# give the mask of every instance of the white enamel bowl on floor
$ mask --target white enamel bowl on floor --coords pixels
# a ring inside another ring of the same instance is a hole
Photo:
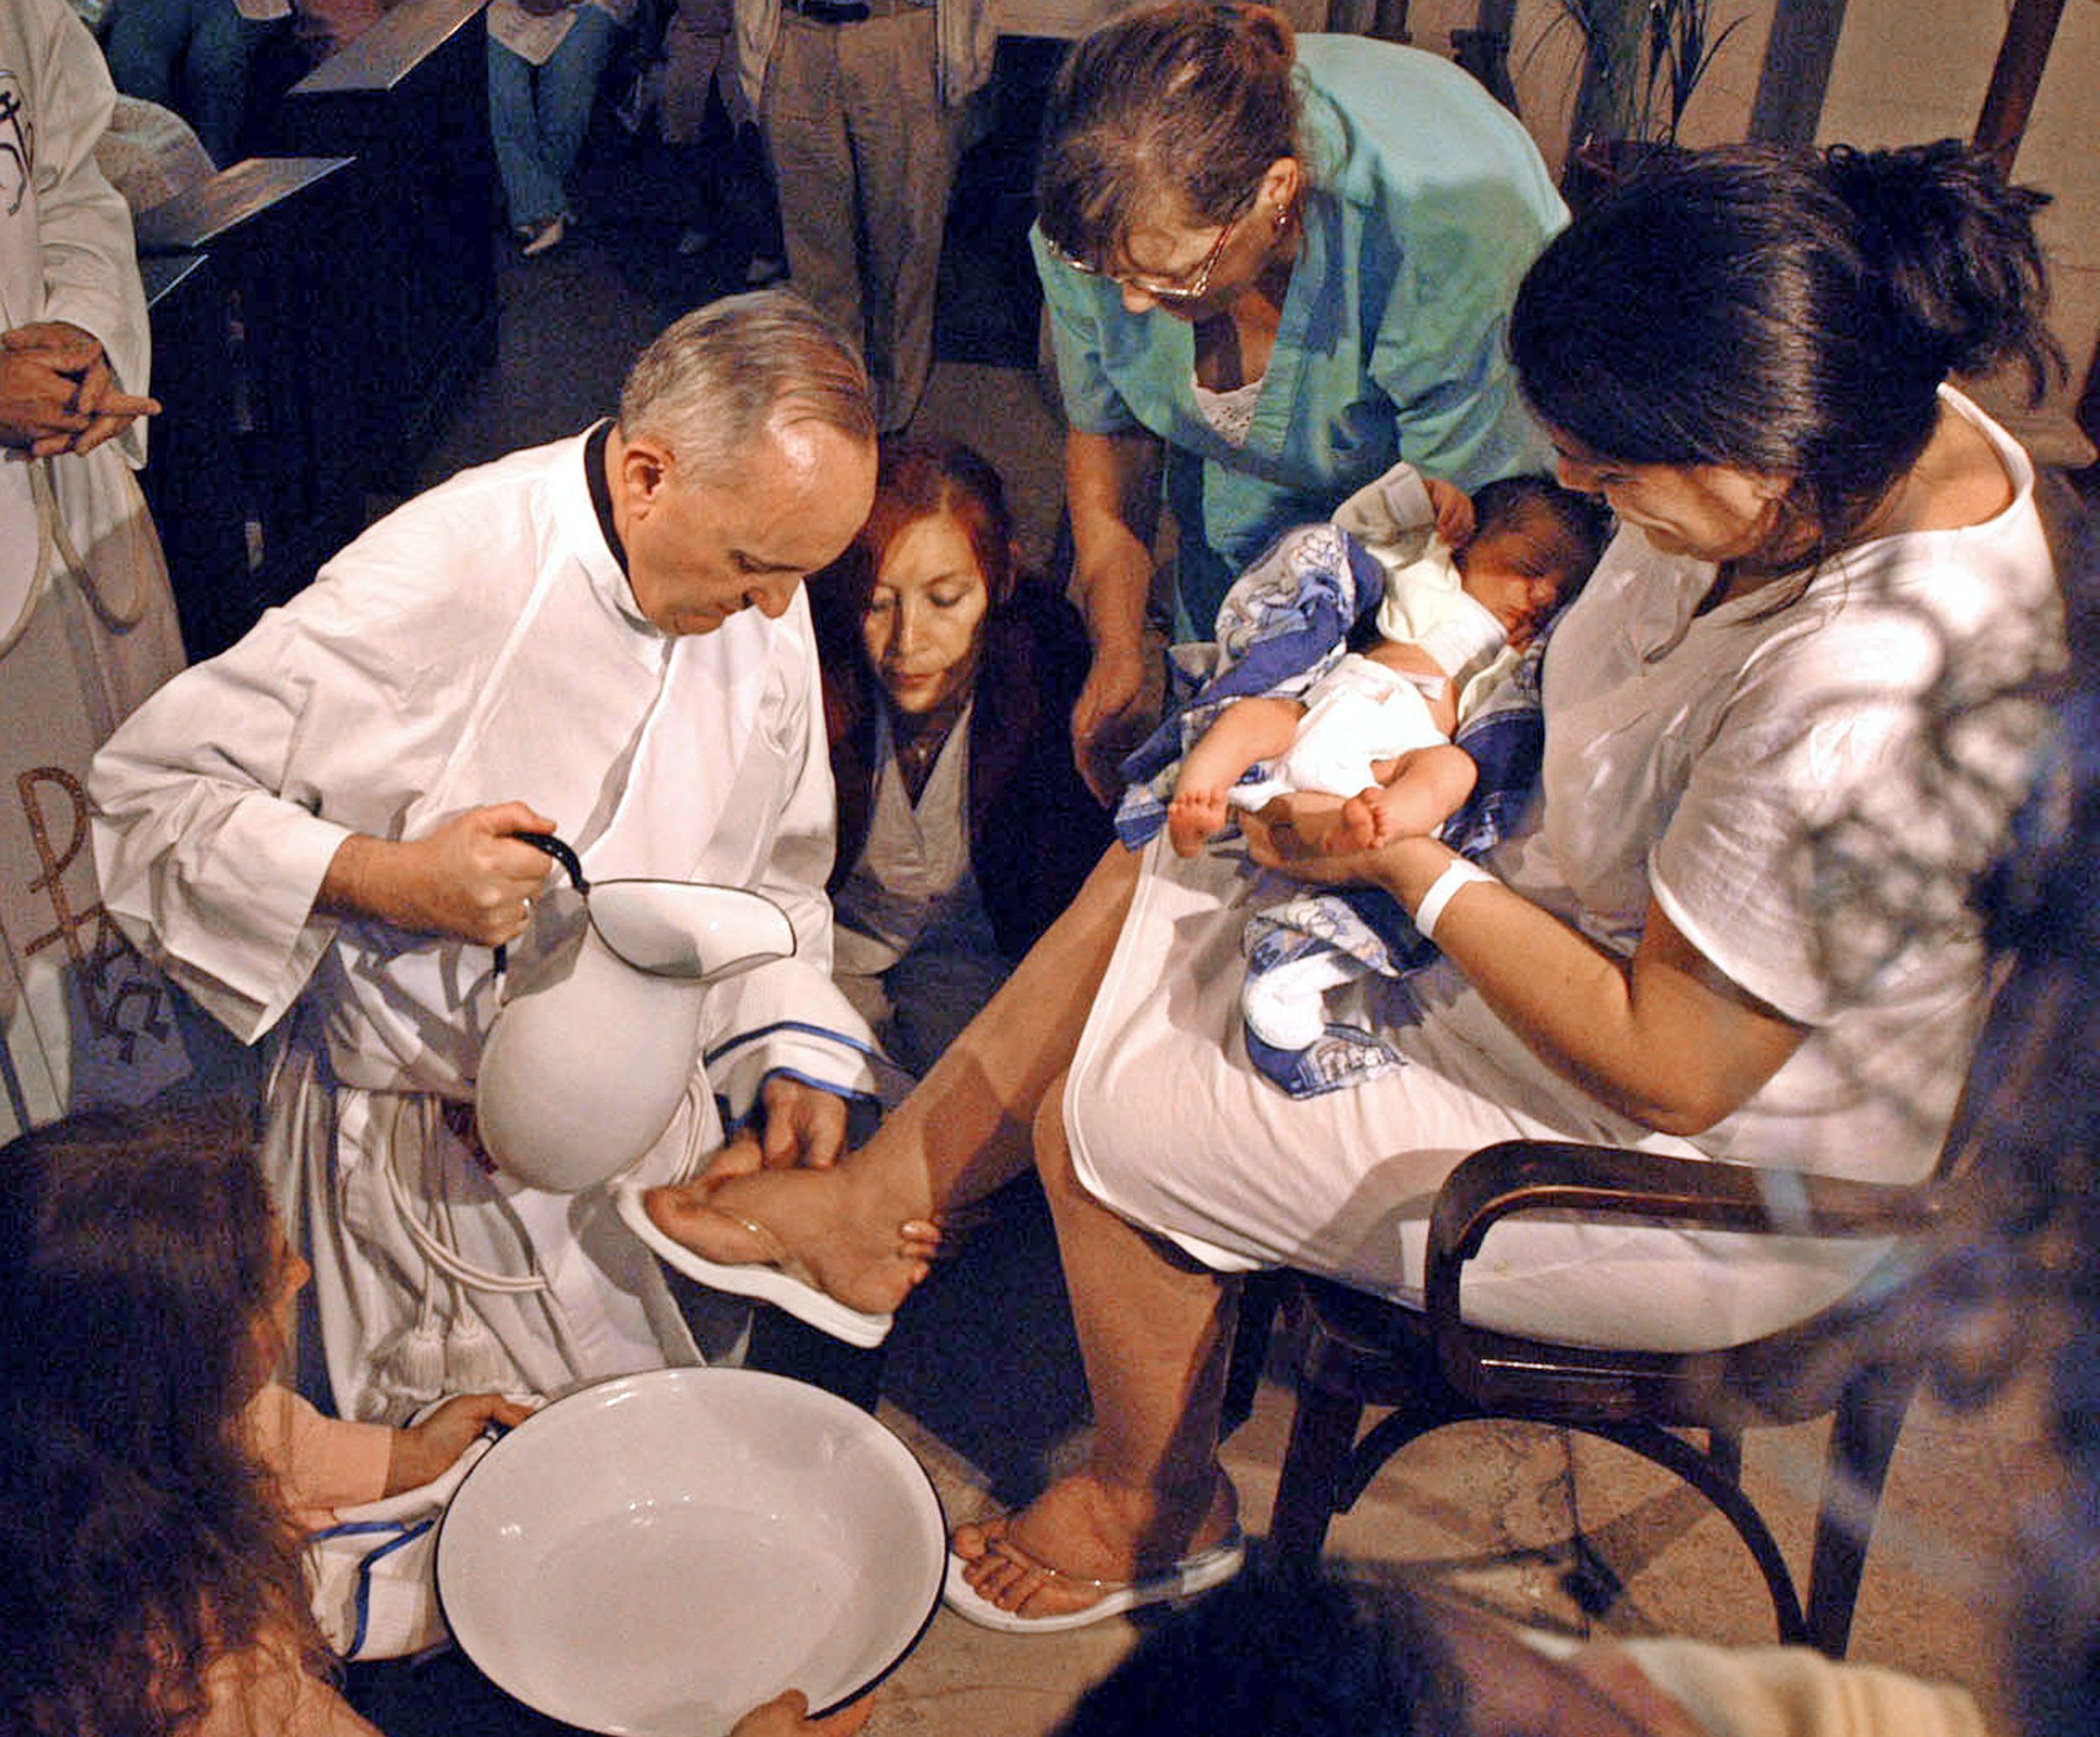
[[[945,1524],[930,1481],[903,1443],[873,1417],[832,1394],[783,1378],[732,1368],[653,1371],[605,1383],[561,1399],[499,1440],[464,1482],[443,1521],[436,1573],[444,1614],[459,1644],[489,1679],[533,1708],[572,1724],[620,1737],[722,1737],[743,1713],[793,1687],[821,1712],[864,1691],[910,1652],[937,1608],[945,1559]]]

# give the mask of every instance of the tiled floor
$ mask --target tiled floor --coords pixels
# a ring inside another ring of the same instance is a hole
[[[1353,1564],[1416,1575],[1515,1617],[1572,1632],[1679,1632],[1727,1641],[1768,1642],[1772,1636],[1764,1596],[1733,1536],[1687,1492],[1615,1451],[1533,1427],[1475,1425],[1452,1430],[1412,1447],[1334,1530],[1330,1549]],[[1851,1656],[1967,1683],[1989,1701],[1997,1695],[1988,1641],[1989,1579],[2006,1522],[2002,1496],[2019,1451],[1982,1426],[1926,1428],[1921,1418],[1905,1434],[1883,1525],[1862,1593]],[[1137,1631],[1121,1621],[1063,1637],[1012,1637],[976,1629],[943,1611],[914,1656],[879,1692],[872,1734],[1027,1737],[1050,1730],[1074,1692],[1116,1660]],[[1821,1430],[1809,1426],[1752,1441],[1748,1475],[1772,1514],[1798,1569],[1814,1506],[1807,1490],[1789,1488],[1819,1459]],[[1270,1384],[1226,1456],[1254,1528],[1263,1524],[1288,1425],[1289,1394]],[[1588,1624],[1562,1586],[1580,1550],[1605,1561],[1626,1585],[1621,1603],[1602,1623]],[[969,1475],[900,1411],[890,1419],[932,1467],[953,1512],[969,1512]]]
[[[1331,1535],[1335,1554],[1380,1570],[1418,1573],[1515,1616],[1577,1632],[1588,1624],[1565,1584],[1577,1561],[1603,1562],[1624,1588],[1601,1625],[1621,1632],[1680,1631],[1731,1642],[1769,1639],[1771,1618],[1751,1568],[1721,1521],[1661,1474],[1614,1449],[1531,1426],[1466,1426],[1415,1444]],[[932,1468],[952,1517],[968,1516],[989,1499],[1021,1500],[1074,1443],[1084,1408],[1052,1251],[1041,1219],[1024,1213],[911,1306],[890,1352],[885,1414]],[[1903,1435],[1860,1604],[1854,1656],[1963,1682],[1995,1698],[1990,1640],[1997,1575],[2036,1436],[2026,1408],[2009,1401],[1977,1418],[1919,1407]],[[722,289],[699,266],[617,270],[606,237],[586,238],[538,262],[506,264],[502,357],[424,469],[430,480],[505,449],[572,432],[611,405],[633,350],[683,305]],[[874,1737],[1031,1737],[1052,1728],[1079,1689],[1116,1661],[1137,1631],[1121,1620],[1060,1638],[991,1635],[942,1613],[912,1657],[877,1692]],[[1030,559],[1043,559],[1056,527],[1059,422],[1030,374],[1016,369],[942,364],[918,425],[974,442],[1004,469],[1015,491]],[[1803,1573],[1824,1430],[1805,1425],[1751,1439],[1747,1478]],[[1289,1423],[1290,1394],[1271,1382],[1226,1453],[1251,1530],[1264,1527]]]
[[[1535,1425],[1465,1425],[1422,1439],[1394,1460],[1330,1535],[1329,1553],[1373,1577],[1413,1576],[1512,1618],[1572,1635],[1681,1633],[1725,1642],[1768,1643],[1774,1636],[1769,1603],[1747,1555],[1724,1521],[1670,1477],[1614,1446]],[[2030,1406],[2019,1393],[1978,1414],[1955,1416],[1927,1401],[1914,1408],[1899,1445],[1859,1603],[1851,1656],[1967,1684],[1991,1707],[1999,1706],[1991,1633],[2019,1491],[2039,1456]],[[1047,1234],[1022,1221],[924,1298],[926,1318],[902,1317],[883,1415],[928,1465],[952,1520],[1026,1493],[1024,1465],[1033,1457],[1037,1478],[1084,1444],[1073,1410],[1016,1390],[1014,1372],[1033,1355],[1051,1369],[1045,1385],[1062,1396],[1072,1351],[1053,1316],[1058,1288]],[[872,1737],[1035,1737],[1053,1729],[1075,1693],[1119,1659],[1139,1631],[1123,1620],[1061,1636],[1011,1636],[979,1629],[943,1610],[912,1657],[877,1692]],[[1827,1426],[1811,1425],[1752,1434],[1746,1441],[1746,1485],[1773,1527],[1798,1577],[1804,1579]],[[1265,1530],[1289,1428],[1293,1394],[1272,1378],[1225,1452],[1251,1533]],[[1602,1618],[1588,1617],[1568,1588],[1576,1570],[1621,1588]],[[948,1379],[927,1384],[927,1339]],[[982,1372],[974,1393],[955,1390],[956,1371]],[[972,1463],[971,1442],[993,1464]]]

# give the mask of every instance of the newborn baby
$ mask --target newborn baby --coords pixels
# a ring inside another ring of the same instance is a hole
[[[1286,790],[1326,794],[1336,799],[1333,809],[1298,816],[1299,833],[1310,850],[1336,852],[1375,847],[1405,835],[1434,832],[1473,790],[1475,767],[1449,737],[1556,611],[1580,589],[1601,551],[1602,534],[1595,504],[1538,475],[1491,482],[1474,497],[1402,464],[1347,502],[1334,521],[1378,555],[1389,573],[1374,646],[1348,656],[1299,699],[1264,695],[1236,701],[1224,710],[1184,757],[1166,817],[1171,844],[1189,857],[1225,825],[1229,804],[1254,808]],[[1247,772],[1267,761],[1269,776],[1242,784]]]

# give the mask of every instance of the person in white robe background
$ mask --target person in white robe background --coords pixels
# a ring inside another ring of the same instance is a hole
[[[127,207],[96,164],[116,97],[99,50],[79,18],[60,0],[0,0],[0,1134],[10,1135],[87,1103],[137,1099],[190,1071],[169,990],[109,926],[97,902],[81,784],[90,758],[119,719],[185,661],[166,568],[134,470],[144,463],[150,331]]]
[[[633,874],[753,887],[788,912],[798,951],[710,990],[685,1102],[635,1176],[688,1176],[724,1136],[717,1098],[744,1127],[738,1162],[828,1163],[843,1144],[847,1095],[869,1087],[867,1031],[829,982],[832,802],[814,643],[800,581],[843,549],[871,501],[876,458],[866,377],[856,357],[800,298],[780,291],[722,301],[682,318],[646,350],[628,376],[616,421],[459,475],[372,526],[233,649],[171,681],[106,746],[92,774],[95,853],[108,905],[126,930],[241,1039],[280,1033],[268,1092],[267,1164],[279,1209],[314,1267],[318,1322],[334,1404],[344,1415],[391,1422],[459,1383],[554,1395],[585,1382],[697,1356],[654,1260],[618,1220],[602,1188],[570,1197],[528,1189],[487,1162],[465,1114],[500,994],[494,948],[521,978],[556,942],[530,920],[549,858],[512,834],[556,831],[579,851],[591,879]]]

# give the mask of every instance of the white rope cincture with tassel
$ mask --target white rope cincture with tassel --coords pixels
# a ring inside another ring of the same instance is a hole
[[[446,1390],[445,1342],[439,1328],[434,1294],[427,1289],[420,1303],[416,1321],[374,1352],[375,1384],[395,1403],[411,1411],[441,1396]]]
[[[136,595],[120,606],[104,599],[92,574],[76,546],[57,503],[50,472],[51,459],[27,459],[28,478],[37,519],[38,548],[35,568],[19,614],[0,638],[0,658],[6,657],[24,634],[58,572],[70,572],[96,616],[111,632],[120,634],[140,624],[150,608],[150,590],[143,583],[136,587]]]

